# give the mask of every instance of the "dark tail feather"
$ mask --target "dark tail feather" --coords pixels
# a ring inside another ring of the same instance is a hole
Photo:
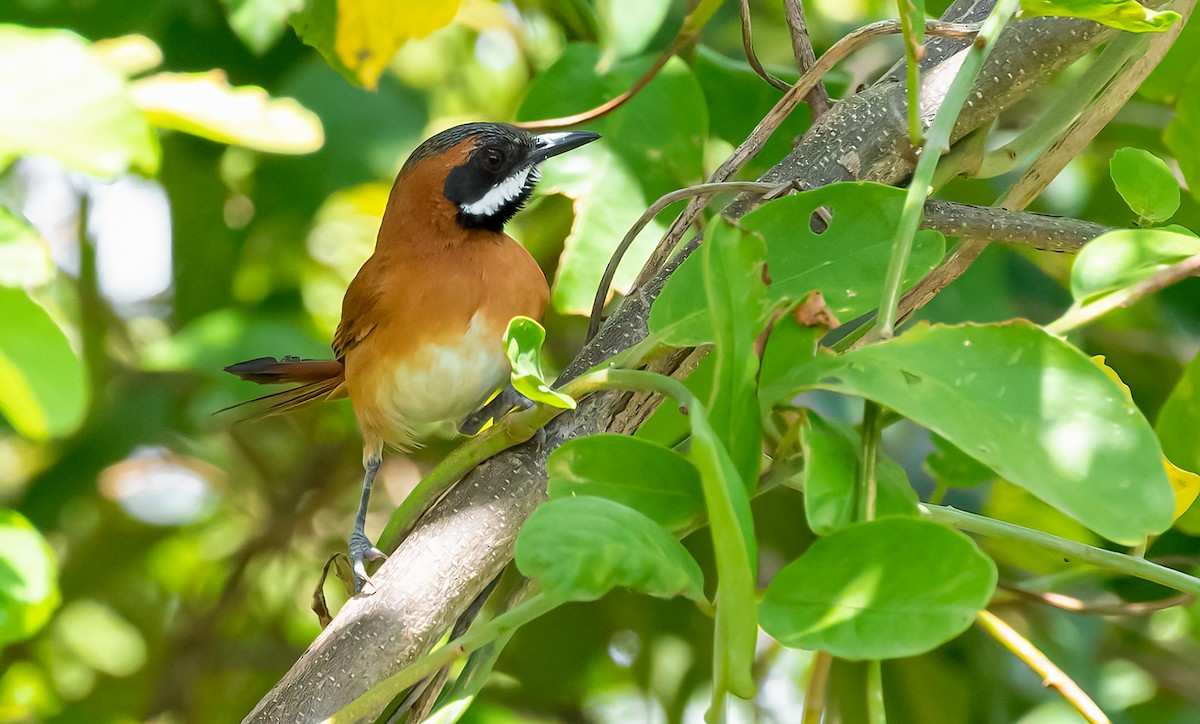
[[[241,418],[245,421],[286,413],[315,401],[345,397],[344,368],[340,361],[324,360],[305,360],[289,357],[279,360],[267,357],[239,363],[224,369],[242,379],[262,384],[302,383],[296,387],[243,402],[221,409],[216,414],[258,403],[271,403]]]

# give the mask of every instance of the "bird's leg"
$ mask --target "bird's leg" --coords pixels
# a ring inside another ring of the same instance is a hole
[[[534,403],[515,389],[512,385],[508,384],[500,393],[482,408],[465,419],[459,426],[459,432],[464,435],[472,436],[478,433],[488,421],[494,418],[498,420],[515,408],[522,410],[532,407]]]
[[[365,524],[370,496],[373,483],[381,464],[381,455],[377,452],[366,458],[364,462],[365,473],[360,503],[353,530],[349,538],[349,554],[355,581],[355,593],[373,594],[376,589],[366,571],[364,562],[388,557],[370,542],[365,533]]]

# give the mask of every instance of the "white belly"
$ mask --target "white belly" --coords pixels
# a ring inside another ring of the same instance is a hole
[[[477,316],[473,319],[464,335],[456,340],[429,346],[419,355],[393,367],[383,376],[384,383],[379,387],[378,408],[388,420],[391,433],[388,442],[403,448],[411,447],[415,441],[436,434],[452,434],[456,425],[481,407],[489,397],[504,385],[510,373],[510,367],[502,348],[502,339],[495,329]]]

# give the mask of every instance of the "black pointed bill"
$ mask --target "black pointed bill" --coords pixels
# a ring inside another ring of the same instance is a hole
[[[535,148],[528,158],[528,163],[535,166],[548,158],[576,149],[601,137],[599,133],[587,131],[571,131],[569,132],[555,132],[542,134],[534,137]]]

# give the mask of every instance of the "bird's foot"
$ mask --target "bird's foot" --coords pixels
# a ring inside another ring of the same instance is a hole
[[[355,594],[372,595],[377,589],[366,570],[365,561],[386,559],[387,555],[374,546],[362,531],[354,530],[349,539],[349,556],[354,577],[355,587]]]
[[[509,385],[482,408],[465,419],[459,426],[459,433],[468,436],[475,436],[489,421],[494,419],[498,422],[506,414],[515,409],[521,411],[528,409],[533,406],[533,402]]]

